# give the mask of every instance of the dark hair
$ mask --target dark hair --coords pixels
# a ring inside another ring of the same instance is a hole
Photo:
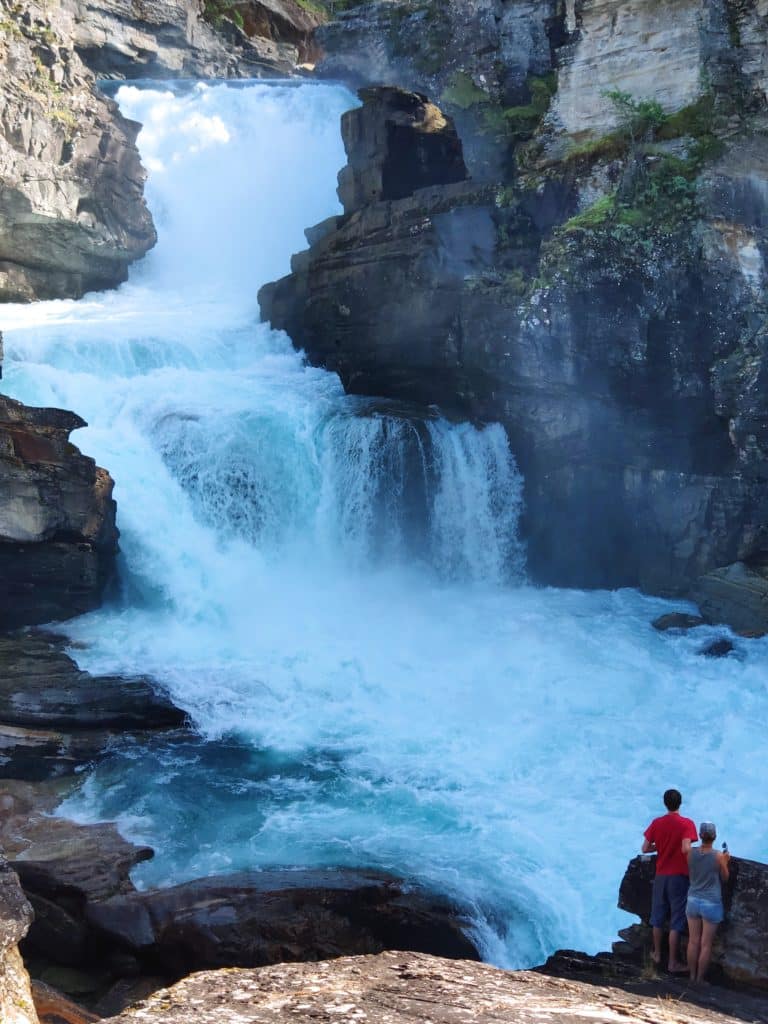
[[[682,801],[682,797],[679,791],[675,789],[668,789],[663,796],[663,802],[669,811],[677,811],[681,805]]]

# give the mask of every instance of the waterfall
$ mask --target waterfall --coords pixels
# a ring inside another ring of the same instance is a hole
[[[702,660],[695,651],[705,636],[660,637],[647,624],[667,604],[638,594],[541,590],[524,585],[524,549],[518,535],[522,483],[502,427],[455,424],[345,395],[336,376],[306,365],[287,337],[258,322],[257,288],[288,271],[290,254],[304,247],[304,228],[338,211],[334,177],[344,161],[337,121],[355,98],[335,85],[257,83],[119,88],[123,112],[144,124],[139,140],[160,241],[119,290],[78,301],[4,307],[6,391],[27,403],[72,408],[89,422],[72,440],[113,474],[121,535],[121,591],[103,609],[59,627],[76,642],[72,653],[89,671],[153,674],[196,723],[199,738],[157,738],[145,747],[121,743],[62,809],[86,820],[116,816],[126,834],[154,845],[158,856],[135,872],[138,884],[165,884],[208,873],[278,864],[379,866],[436,887],[471,908],[485,956],[505,966],[530,966],[559,946],[605,949],[624,921],[614,907],[617,882],[667,784],[682,787],[690,814],[723,820],[734,852],[765,858],[768,826],[756,813],[768,698],[756,640],[740,659]]]

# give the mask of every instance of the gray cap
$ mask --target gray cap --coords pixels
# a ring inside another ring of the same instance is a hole
[[[702,839],[715,839],[717,834],[716,826],[712,821],[703,821],[699,827],[699,834]]]

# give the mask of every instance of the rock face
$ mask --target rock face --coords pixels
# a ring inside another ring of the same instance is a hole
[[[712,962],[712,975],[731,982],[768,989],[768,932],[764,924],[768,919],[768,865],[733,857],[730,863],[730,878],[723,891],[726,916],[716,936]],[[639,916],[645,926],[649,922],[651,903],[651,886],[655,871],[654,857],[646,860],[636,856],[630,863],[621,884],[619,898],[619,907]]]
[[[687,594],[698,576],[740,559],[752,569],[768,551],[768,345],[765,329],[768,206],[763,63],[754,40],[768,31],[752,4],[728,4],[729,18],[715,0],[674,0],[659,28],[657,0],[585,0],[548,12],[548,5],[504,4],[517,34],[501,37],[494,4],[471,5],[491,35],[458,33],[469,9],[451,1],[432,22],[421,5],[366,5],[323,30],[330,70],[355,75],[366,59],[434,95],[455,119],[473,183],[446,184],[434,174],[423,176],[408,195],[349,199],[349,176],[363,182],[366,162],[375,176],[385,152],[361,143],[376,134],[385,94],[367,89],[355,123],[369,126],[345,137],[349,165],[340,178],[345,214],[308,233],[311,249],[293,260],[293,275],[261,291],[263,316],[289,333],[313,362],[337,371],[348,391],[438,405],[447,414],[503,422],[526,482],[525,530],[532,576],[544,582],[579,586],[637,586],[660,594]],[[581,116],[582,87],[590,93],[613,87],[629,96],[628,103],[590,103],[590,116]],[[495,185],[483,184],[493,166],[477,156],[482,140],[496,150]],[[403,52],[400,24],[411,29],[412,50]],[[423,60],[440,51],[441,63],[422,73]],[[662,88],[667,112],[652,104]],[[395,37],[379,30],[388,17]]]
[[[71,47],[71,23],[57,3],[16,5],[3,0],[0,40],[4,68],[0,104],[0,301],[27,301],[37,298],[78,297],[88,290],[113,287],[125,279],[129,263],[146,252],[156,242],[154,228],[143,198],[144,172],[134,143],[139,126],[121,117],[115,104],[93,89],[94,80]]]
[[[76,50],[86,65],[99,76],[114,78],[225,77],[258,77],[292,74],[298,61],[307,58],[312,28],[321,20],[308,14],[292,0],[269,0],[227,4],[208,4],[212,10],[234,8],[242,15],[245,32],[241,31],[231,20],[220,19],[217,32],[203,17],[203,4],[195,0],[164,0],[147,4],[132,4],[119,0],[61,0],[73,19],[73,39]]]
[[[377,956],[347,958],[316,964],[283,964],[258,970],[198,973],[113,1019],[113,1024],[184,1024],[194,1019],[197,1024],[288,1024],[297,1021],[365,1020],[397,1024],[513,1024],[553,1020],[574,1024],[618,1021],[635,1024],[664,1020],[674,1024],[726,1024],[741,1019],[765,1021],[758,1002],[734,1011],[734,1017],[705,996],[700,1007],[675,992],[673,998],[659,999],[660,993],[647,984],[644,994],[634,994],[605,983],[591,984],[528,972],[505,972],[485,965],[440,959],[422,954],[387,952]]]
[[[115,524],[115,504],[111,497],[113,485],[110,475],[68,441],[71,431],[86,424],[75,414],[61,410],[30,408],[0,395],[0,608],[0,629],[70,617],[97,607],[113,566],[118,534]]]
[[[709,622],[724,622],[743,635],[756,636],[768,633],[768,567],[764,565],[751,568],[741,562],[712,571],[699,578],[694,585],[692,596]]]
[[[42,635],[26,634],[0,638],[0,773],[16,779],[38,780],[74,773],[104,756],[115,734],[140,734],[184,726],[185,716],[152,681],[144,678],[95,677],[81,670],[61,649],[62,641]]]
[[[152,968],[175,976],[215,966],[254,966],[300,960],[318,960],[355,953],[381,952],[385,948],[426,950],[457,958],[477,958],[476,948],[461,930],[462,920],[446,902],[418,891],[408,892],[402,882],[390,876],[349,870],[325,871],[266,871],[202,879],[172,888],[120,896],[90,905],[87,918],[101,939],[126,950]]]
[[[38,1018],[33,1005],[29,980],[18,950],[18,943],[24,936],[32,919],[32,909],[22,893],[17,877],[4,858],[0,854],[0,1019],[5,1024],[38,1024]]]

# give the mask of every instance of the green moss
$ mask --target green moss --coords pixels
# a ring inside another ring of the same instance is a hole
[[[624,157],[628,149],[628,143],[626,137],[621,132],[614,132],[596,139],[590,140],[582,144],[572,146],[565,155],[564,160],[565,165],[584,163],[590,165],[600,160],[611,160]]]
[[[610,195],[597,200],[593,205],[568,220],[560,229],[566,235],[584,231],[592,231],[599,230],[612,221],[615,215],[616,205],[614,196]]]
[[[235,8],[235,0],[204,0],[203,9],[203,15],[205,19],[215,27],[219,27],[224,20],[228,20],[235,24],[238,28],[242,29],[244,25],[243,17],[240,11]]]
[[[476,105],[489,102],[489,97],[487,93],[475,85],[470,75],[463,72],[457,72],[452,78],[449,84],[443,91],[440,99],[446,104],[455,106],[465,110]]]

